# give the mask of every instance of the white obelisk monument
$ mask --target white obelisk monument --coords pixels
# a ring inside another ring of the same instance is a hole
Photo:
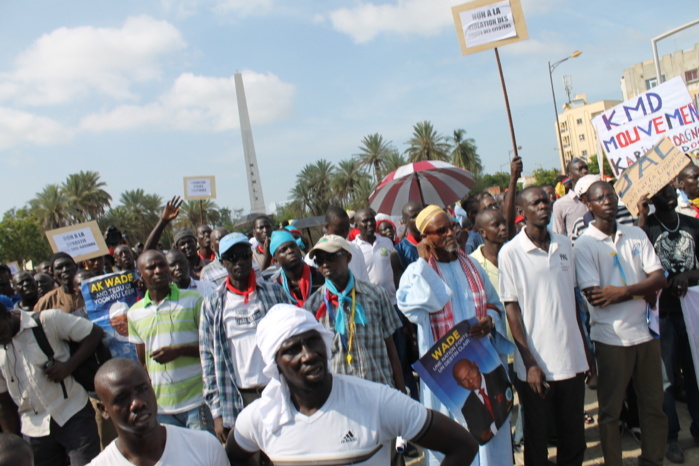
[[[240,72],[236,72],[234,76],[237,100],[245,163],[248,185],[251,213],[266,213],[264,198],[262,188],[254,145],[253,136],[248,111],[242,75]]]

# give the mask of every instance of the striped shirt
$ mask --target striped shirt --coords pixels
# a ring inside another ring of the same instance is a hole
[[[200,406],[204,402],[201,366],[199,358],[182,356],[166,364],[160,364],[148,356],[161,347],[198,344],[198,331],[202,302],[202,296],[195,291],[179,290],[176,285],[171,284],[169,294],[158,304],[152,301],[149,292],[129,309],[127,316],[128,320],[129,336],[135,344],[145,344],[146,368],[150,376],[158,404],[158,412],[162,414],[175,414],[185,412]]]

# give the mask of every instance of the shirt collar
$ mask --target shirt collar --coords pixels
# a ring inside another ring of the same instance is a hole
[[[171,283],[170,285],[170,293],[163,299],[166,300],[168,299],[173,300],[178,300],[180,292],[176,285]],[[147,290],[143,299],[145,307],[153,303],[150,297],[150,292]]]
[[[589,235],[598,240],[603,241],[611,237],[605,233],[596,228],[593,220],[589,225],[587,230],[583,233]],[[623,235],[623,233],[618,222],[616,222],[616,231],[614,239],[615,241],[619,236]]]
[[[32,318],[32,313],[25,311],[21,310],[20,325],[19,330],[17,334],[21,333],[23,330],[36,327],[38,326],[37,322]]]

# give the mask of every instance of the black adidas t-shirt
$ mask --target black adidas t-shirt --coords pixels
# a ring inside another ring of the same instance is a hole
[[[671,232],[661,225],[655,215],[650,215],[647,222],[646,232],[658,255],[665,271],[668,271],[668,279],[677,274],[697,269],[699,265],[699,257],[697,247],[699,240],[699,220],[679,213],[679,227],[677,231]],[[660,316],[663,317],[670,314],[682,313],[680,300],[667,288],[660,296]],[[678,223],[672,222],[667,227],[674,229]],[[689,286],[693,286],[698,284],[690,282]]]

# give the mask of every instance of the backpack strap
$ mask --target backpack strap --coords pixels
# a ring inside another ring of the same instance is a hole
[[[48,358],[50,362],[54,361],[54,352],[50,344],[46,335],[39,317],[39,312],[37,312],[32,315],[32,319],[37,323],[37,326],[32,328],[32,331],[37,343],[42,351]],[[64,400],[68,398],[67,392],[64,381],[60,382],[64,397]]]

